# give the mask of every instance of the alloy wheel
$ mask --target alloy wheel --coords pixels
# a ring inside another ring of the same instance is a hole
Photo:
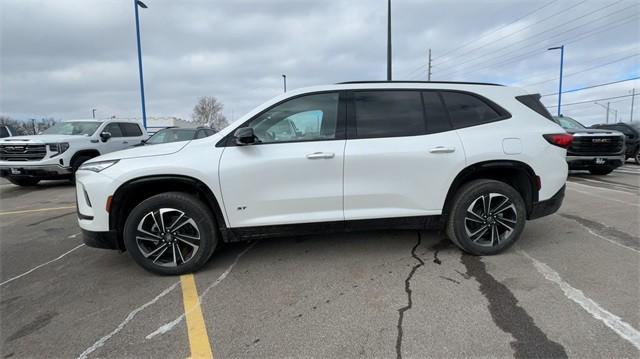
[[[471,241],[479,246],[490,247],[496,246],[509,239],[515,229],[517,223],[518,215],[516,208],[512,200],[503,194],[495,193],[484,194],[474,200],[467,209],[464,221],[466,234]]]
[[[161,208],[147,213],[140,221],[137,226],[136,237],[136,242],[141,253],[146,259],[150,260],[153,264],[165,267],[176,267],[190,261],[198,251],[200,247],[200,231],[195,221],[182,211],[172,208]]]

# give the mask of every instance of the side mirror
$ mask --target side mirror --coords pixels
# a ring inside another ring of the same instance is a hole
[[[103,131],[105,132],[100,133],[100,137],[102,142],[107,142],[111,137],[112,136],[110,132]]]
[[[249,127],[242,127],[244,128],[240,128],[235,131],[234,136],[236,140],[236,144],[241,146],[248,145],[256,143],[256,137],[254,133],[253,128]]]

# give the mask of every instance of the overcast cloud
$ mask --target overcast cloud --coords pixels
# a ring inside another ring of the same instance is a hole
[[[224,103],[226,117],[236,119],[257,105],[282,92],[282,74],[287,74],[288,88],[355,80],[383,80],[386,75],[386,0],[279,1],[143,0],[150,8],[141,10],[142,45],[148,116],[176,116],[188,119],[199,96],[215,96]],[[456,1],[393,0],[393,79],[426,80],[427,48],[432,48],[434,60],[433,80],[485,81],[527,86],[530,91],[545,94],[557,92],[559,51],[546,51],[547,47],[565,44],[565,90],[640,76],[640,2],[632,0]],[[97,108],[97,117],[141,117],[132,0],[71,1],[1,0],[1,43],[0,114],[20,119],[50,117],[64,119],[90,117],[92,108]],[[563,95],[563,103],[629,95],[632,88],[640,89],[640,81],[636,80]],[[563,107],[563,112],[587,123],[604,122],[605,110],[594,103]],[[631,97],[610,100],[611,108],[618,111],[618,119],[629,121]],[[545,104],[554,105],[558,98],[547,95]],[[640,121],[640,111],[635,111],[634,118]]]

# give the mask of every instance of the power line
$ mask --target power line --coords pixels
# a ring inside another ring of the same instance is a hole
[[[578,71],[563,75],[563,78],[569,77],[578,74],[593,70],[599,68],[623,61],[633,57],[640,56],[640,52],[635,54],[631,55],[615,60],[602,64],[591,67]],[[558,77],[550,79],[533,83],[527,84],[526,83],[520,86],[532,86],[537,85],[548,82],[558,80]]]
[[[565,26],[569,24],[589,16],[595,13],[606,9],[621,2],[623,0],[620,0],[613,3],[585,14],[579,17],[566,22],[557,26],[552,27],[546,30],[502,47],[478,57],[472,57],[456,65],[447,67],[450,69],[454,67],[463,65],[472,62],[476,62],[481,59],[489,57],[489,58],[493,57],[498,58],[513,52],[511,51],[498,55],[496,54],[499,52],[506,49],[513,49],[513,46],[520,43],[529,41],[539,36],[554,30]],[[567,29],[548,38],[546,40],[556,37],[592,23],[614,15],[635,6],[635,4],[628,7],[614,11],[614,12],[597,18],[588,23],[579,25],[569,29]]]
[[[602,101],[606,100],[622,98],[630,97],[633,95],[622,95],[624,96],[619,96],[604,98],[595,99],[582,101],[564,104],[562,104],[563,108],[565,106],[577,105],[579,104],[592,103],[596,101]],[[545,106],[546,108],[550,108],[557,107],[557,105],[554,105],[550,106]]]
[[[636,80],[640,79],[640,75],[635,77],[621,80],[600,84],[588,86],[576,89],[566,90],[568,91],[562,91],[563,94],[566,93],[576,92],[588,89],[600,87],[618,83]],[[551,94],[547,94],[540,96],[543,97],[557,95],[559,94],[557,93],[549,93]]]
[[[638,17],[634,14],[629,17],[620,20],[623,20],[611,26],[608,23],[600,27],[581,34],[577,37],[570,40],[566,39],[557,41],[558,42],[563,42],[565,45],[577,42],[584,39],[601,32],[613,29],[635,20]],[[483,67],[476,68],[469,70],[460,70],[450,71],[446,74],[453,74],[461,72],[473,72],[489,68],[495,66],[500,66],[521,60],[546,49],[549,42],[547,41],[544,46],[535,50],[520,54],[497,63],[491,64],[491,63]]]
[[[492,31],[474,40],[467,42],[461,46],[448,51],[441,55],[440,57],[444,57],[460,49],[464,48],[473,43],[475,43],[484,38],[497,32],[498,31],[503,29],[541,10],[558,1],[559,0],[552,0],[546,4],[523,16],[519,17],[519,18]]]
[[[503,39],[510,37],[527,29],[535,25],[548,20],[563,13],[576,7],[586,2],[586,0],[584,0],[579,3],[571,6],[565,9],[559,11],[539,21],[537,21],[516,31],[510,33],[502,37],[493,40],[493,43]],[[469,50],[469,51],[462,53],[459,57],[463,56],[483,47],[481,47]],[[443,59],[443,64],[452,59],[451,58]]]

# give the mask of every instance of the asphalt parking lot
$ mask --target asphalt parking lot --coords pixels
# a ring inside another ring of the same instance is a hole
[[[284,238],[226,246],[217,252],[204,270],[186,278],[154,276],[137,266],[126,254],[84,247],[76,221],[73,187],[63,182],[44,182],[31,190],[0,181],[0,325],[2,358],[49,357],[61,358],[126,357],[200,357],[210,348],[214,357],[228,358],[263,357],[589,357],[639,357],[640,347],[640,167],[630,163],[605,177],[576,172],[571,175],[564,204],[558,214],[529,222],[520,241],[504,254],[491,257],[466,256],[433,232],[394,231]]]

